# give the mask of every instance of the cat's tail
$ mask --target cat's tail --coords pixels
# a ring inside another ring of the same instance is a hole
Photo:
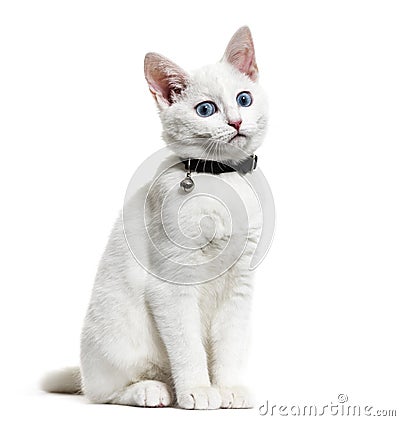
[[[47,373],[42,379],[40,385],[41,389],[47,392],[52,393],[78,394],[82,394],[82,386],[81,375],[79,367],[69,367],[64,369]]]

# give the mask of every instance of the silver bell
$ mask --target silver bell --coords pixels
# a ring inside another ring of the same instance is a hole
[[[195,185],[194,181],[193,180],[190,175],[191,174],[187,174],[187,175],[180,183],[180,187],[187,193],[193,190]]]

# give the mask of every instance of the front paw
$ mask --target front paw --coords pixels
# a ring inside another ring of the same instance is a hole
[[[219,409],[221,406],[221,397],[220,393],[217,388],[211,387],[197,387],[182,391],[177,394],[177,401],[180,408],[187,409],[197,409],[204,410]]]
[[[246,387],[241,386],[225,387],[223,386],[219,388],[221,396],[222,403],[221,404],[221,408],[251,408],[255,405],[251,394]]]

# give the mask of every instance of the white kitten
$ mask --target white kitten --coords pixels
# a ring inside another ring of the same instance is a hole
[[[252,406],[249,391],[241,384],[248,340],[250,307],[253,283],[249,268],[251,259],[260,237],[262,221],[259,203],[247,181],[248,176],[233,172],[216,175],[202,175],[197,178],[195,192],[214,186],[213,196],[190,194],[191,198],[177,213],[174,204],[181,200],[182,194],[179,184],[186,174],[182,163],[171,165],[150,185],[140,189],[124,207],[124,217],[117,220],[100,264],[82,333],[81,350],[81,367],[50,374],[43,380],[42,387],[49,392],[84,393],[92,402],[155,407],[175,404],[188,409],[243,408]],[[246,26],[234,34],[221,61],[189,74],[164,57],[150,52],[145,59],[145,76],[159,108],[165,142],[181,158],[202,158],[233,163],[241,162],[258,148],[265,134],[267,121],[265,96],[257,82],[258,73],[251,34]],[[239,204],[227,209],[221,201],[215,200],[230,189],[237,195]],[[133,258],[126,240],[140,250],[140,263]],[[176,245],[169,235],[181,236],[190,246]],[[235,211],[241,217],[239,225],[235,219]],[[142,210],[146,197],[148,206]]]

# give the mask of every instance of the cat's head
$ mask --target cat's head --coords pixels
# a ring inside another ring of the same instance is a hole
[[[173,151],[182,158],[199,158],[221,161],[240,161],[256,150],[261,144],[265,134],[267,125],[267,107],[265,95],[258,83],[258,69],[256,64],[254,47],[249,27],[242,27],[232,37],[220,62],[206,66],[190,74],[186,72],[168,59],[156,53],[148,53],[145,58],[145,76],[151,92],[157,103],[163,127],[163,138]]]

